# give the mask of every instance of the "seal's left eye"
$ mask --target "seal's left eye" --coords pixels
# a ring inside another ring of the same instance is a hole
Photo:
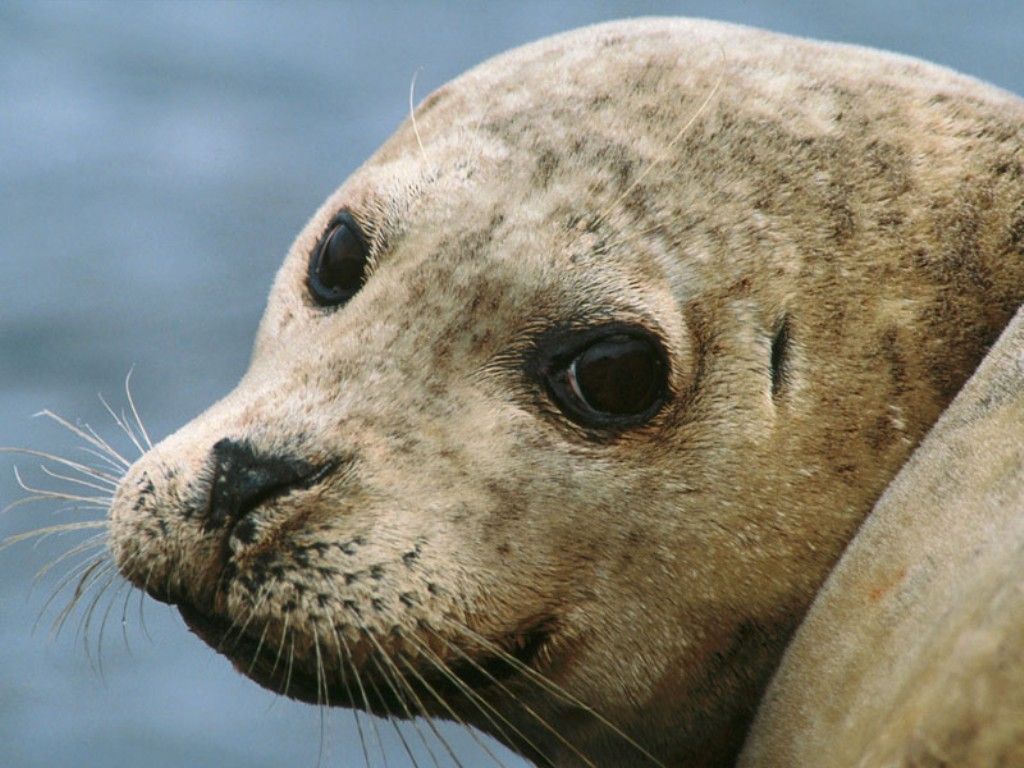
[[[338,217],[334,225],[310,259],[308,271],[308,282],[310,293],[318,304],[329,306],[342,304],[352,297],[362,286],[367,259],[367,249],[357,224],[349,214],[345,213]]]

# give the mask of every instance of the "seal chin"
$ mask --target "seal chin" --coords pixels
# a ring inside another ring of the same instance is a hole
[[[505,690],[518,679],[537,673],[555,632],[554,620],[547,619],[530,622],[530,628],[512,633],[498,640],[487,641],[488,650],[459,649],[442,661],[436,651],[414,654],[391,652],[385,660],[380,642],[359,642],[344,661],[294,656],[294,646],[282,649],[282,643],[251,635],[235,621],[207,613],[186,602],[175,604],[189,629],[211,647],[227,657],[238,671],[270,691],[312,704],[364,709],[381,716],[411,717],[420,713],[410,709],[410,699],[433,710],[437,701],[453,702],[465,697],[467,688],[477,696],[487,696],[490,691]],[[444,707],[430,713],[445,716]]]
[[[236,623],[203,612],[188,603],[177,603],[176,607],[190,630],[211,647],[226,656],[237,670],[267,689],[279,693],[283,693],[302,701],[315,704],[324,702],[323,685],[317,686],[315,678],[306,673],[301,665],[289,664],[289,659],[269,653],[278,650],[276,646],[264,649],[258,639],[253,639],[238,627]],[[355,706],[332,695],[327,701],[345,706]],[[328,694],[333,692],[328,685]]]
[[[278,644],[271,643],[265,649],[258,639],[251,637],[234,622],[204,613],[185,603],[175,605],[189,629],[211,647],[227,657],[238,671],[268,690],[308,703],[336,705],[350,707],[359,705],[341,687],[325,681],[322,674],[318,683],[317,675],[308,671],[303,663],[298,663],[288,652],[278,653]]]

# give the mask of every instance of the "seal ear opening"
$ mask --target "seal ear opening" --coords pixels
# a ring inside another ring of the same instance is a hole
[[[776,325],[771,345],[770,358],[770,363],[772,386],[772,397],[777,397],[786,383],[787,368],[790,337],[790,326],[788,317],[784,316]]]

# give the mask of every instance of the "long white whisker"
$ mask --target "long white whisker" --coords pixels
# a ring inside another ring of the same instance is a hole
[[[470,736],[477,744],[491,759],[497,765],[501,768],[505,768],[505,764],[487,745],[477,734],[476,732],[454,709],[406,659],[400,659],[418,681],[442,707],[454,721],[462,725]],[[429,657],[425,657],[440,671],[447,676],[451,673],[446,668],[437,664]],[[410,636],[406,635],[406,639],[419,646]]]
[[[270,673],[271,677],[275,674],[282,657],[284,647],[288,633],[289,627],[290,614],[285,614],[285,620],[282,626],[281,637],[273,666]]]
[[[417,696],[416,698],[425,714],[425,720],[435,736],[440,742],[454,762],[461,768],[464,768],[463,764],[455,754],[451,746],[438,729],[431,716],[427,714],[427,710]],[[402,655],[398,655],[398,661],[404,666],[423,684],[422,678],[414,669],[407,659]],[[424,686],[436,699],[437,695],[428,686]],[[407,683],[410,691],[412,691],[412,685]],[[459,719],[453,715],[457,721]]]
[[[52,470],[44,464],[40,464],[39,468],[41,472],[54,479],[67,482],[96,490],[106,494],[116,489],[116,484],[111,482],[102,485],[77,478],[61,474]]]
[[[364,623],[360,619],[359,624],[364,634],[373,644],[384,661],[393,671],[393,676],[399,684],[406,689],[423,718],[429,721],[429,715],[418,697],[398,668],[373,634],[366,630]],[[405,699],[395,687],[388,675],[384,674],[376,655],[371,655],[372,660],[395,695],[407,717],[412,721],[414,728],[435,766],[439,767],[438,760],[407,704]]]
[[[67,493],[46,489],[35,488],[25,483],[17,467],[14,467],[14,472],[17,483],[21,489],[31,494],[36,494],[50,498],[78,502],[96,504],[102,506],[108,506],[112,501],[112,496],[93,497]]]
[[[0,447],[0,453],[9,453],[39,458],[61,464],[84,475],[108,481],[116,485],[121,475],[113,475],[91,466],[84,464],[50,453],[36,450],[3,446],[5,447]],[[123,468],[117,467],[118,472],[123,472]]]
[[[141,419],[130,388],[130,382],[132,374],[134,370],[134,365],[126,375],[124,387],[127,400],[132,414],[147,447],[152,450],[153,445],[152,441]]]
[[[333,630],[340,660],[340,675],[349,702],[355,704],[355,699],[345,671],[345,661],[349,663],[350,668],[354,671],[355,667],[347,643],[343,638],[340,631],[335,627]],[[358,734],[366,768],[370,766],[369,754],[365,735],[357,709],[353,708],[352,711]]]
[[[104,407],[114,420],[117,426],[125,433],[141,455],[145,453],[145,449],[123,415],[119,416],[108,403],[101,393],[98,397]]]
[[[237,619],[233,620],[231,624],[222,637],[217,650],[223,652],[225,645],[234,627],[238,626],[233,647],[236,648],[243,638],[252,620],[256,614],[268,597],[270,592],[270,585],[264,585],[254,598],[253,603],[249,610],[246,618],[242,624],[238,625]],[[259,647],[257,647],[257,657],[258,655]]]
[[[108,588],[121,576],[111,562],[110,568],[104,569],[104,573],[107,577],[97,593],[95,594],[80,620],[76,632],[76,637],[82,637],[83,645],[87,658],[91,658],[91,654],[88,637],[94,613],[102,597]],[[102,674],[102,666],[99,662],[96,667]]]
[[[17,508],[44,501],[53,501],[52,496],[45,494],[38,494],[23,497],[14,501],[7,505],[0,511],[1,516]],[[79,511],[83,509],[94,509],[99,510],[106,509],[93,505],[80,505],[72,504],[61,509],[60,512]],[[4,545],[0,545],[1,550]]]
[[[325,727],[325,713],[330,706],[327,680],[315,622],[312,626],[316,666],[317,704],[319,710],[320,724],[320,740],[316,767],[320,768],[323,760],[326,734]]]
[[[120,626],[121,624],[121,633],[126,652],[130,655],[132,654],[127,632],[128,618],[127,619],[130,599],[136,588],[132,587],[126,592],[124,600],[122,604]],[[141,597],[143,593],[140,591],[140,607],[142,602]]]
[[[284,686],[282,691],[279,691],[286,697],[288,697],[294,668],[295,639],[294,634],[290,636],[289,652],[287,668]]]
[[[410,84],[408,101],[410,118],[414,133],[421,155],[429,173],[433,176],[434,172],[428,157],[419,131],[415,113],[414,98],[416,81],[420,70],[418,68],[414,73]]]
[[[125,471],[125,467],[117,460],[97,450],[84,446],[78,446],[75,448],[103,462],[104,466],[116,474],[112,477],[115,481],[124,475]]]
[[[343,634],[336,631],[336,633],[344,645],[345,655],[348,658],[350,667],[352,671],[366,711],[370,713],[371,709],[368,697],[352,655]],[[385,768],[388,764],[387,757],[377,724],[376,719],[371,716],[370,721]]]
[[[105,531],[91,536],[68,550],[40,568],[33,577],[33,584],[37,583],[49,572],[58,565],[67,560],[90,549],[103,546],[106,535]]]
[[[446,623],[457,631],[468,636],[472,640],[506,661],[509,665],[518,670],[530,679],[553,695],[585,711],[639,752],[643,756],[660,768],[666,768],[661,761],[596,710],[568,692],[564,689],[486,638],[473,631],[469,627],[445,618]]]
[[[409,757],[417,767],[418,763],[407,742],[404,736],[396,723],[395,718],[386,703],[386,700],[372,675],[367,675],[367,681],[385,712],[387,721],[394,728],[395,732]]]
[[[593,762],[575,746],[564,737],[560,732],[538,713],[519,698],[507,687],[480,665],[468,654],[455,644],[450,642],[439,633],[431,629],[432,634],[444,643],[449,649],[454,651],[507,695],[521,707],[545,729],[554,735],[561,743],[572,751],[587,765],[594,766]],[[536,753],[542,756],[550,765],[554,765],[549,758],[543,755],[542,751],[517,728],[492,707],[493,711],[507,723]]]
[[[125,459],[121,459],[120,454],[117,453],[106,439],[101,436],[89,423],[82,423],[81,427],[91,435],[97,442],[106,447],[105,449],[110,455],[110,462],[116,464],[117,461],[127,460]]]
[[[44,410],[36,414],[50,419],[82,439],[88,444],[102,451],[107,452],[113,457],[119,460],[125,469],[130,466],[130,462],[114,449],[108,443],[93,432],[88,426],[84,429],[72,424],[68,420],[49,410]]]
[[[94,529],[106,527],[108,522],[104,520],[88,520],[47,526],[7,537],[0,544],[0,550],[29,539],[78,530]]]
[[[271,623],[268,620],[265,624],[258,641],[246,674],[251,677],[259,658]]]
[[[488,712],[492,713],[514,732],[517,736],[549,765],[556,768],[554,763],[518,728],[485,699],[474,691],[454,674],[449,672],[447,676],[476,706],[498,732],[507,744],[515,743]],[[430,629],[431,633],[451,649],[459,651],[461,657],[467,661],[479,672],[486,676],[529,713],[546,725],[541,717],[527,707],[505,686],[498,681],[470,657],[448,641],[435,631]],[[435,666],[447,667],[444,661],[425,643],[419,643],[414,640],[420,652],[431,658]],[[592,761],[556,733],[564,742],[585,764],[593,766]]]
[[[58,614],[51,626],[51,637],[56,638],[65,621],[77,605],[88,589],[95,580],[103,575],[110,564],[106,557],[101,555],[90,562],[82,570],[71,598],[67,604]],[[62,591],[65,585],[70,581],[66,578],[46,602],[40,612],[40,620],[53,599]],[[33,628],[38,625],[38,619]]]
[[[108,620],[117,598],[128,582],[122,579],[120,583],[110,596],[107,607],[103,615],[98,633],[97,644],[97,658],[101,676],[103,670],[102,661],[103,655],[103,642]]]
[[[437,760],[428,746],[411,710],[388,673],[381,665],[376,655],[371,655],[371,660],[381,677],[390,689],[402,710],[410,721],[434,762],[437,766]],[[399,724],[389,711],[388,719],[392,724],[398,737],[415,768],[419,768],[419,764],[406,739]],[[369,679],[375,690],[379,699],[383,701],[383,697],[371,675]],[[384,652],[374,638],[374,643],[383,655]]]
[[[98,576],[105,572],[109,562],[105,552],[96,556],[85,559],[70,569],[52,590],[40,609],[36,620],[33,624],[32,631],[35,632],[50,606],[64,591],[69,583],[77,582],[71,598],[61,613],[68,611],[78,602]]]

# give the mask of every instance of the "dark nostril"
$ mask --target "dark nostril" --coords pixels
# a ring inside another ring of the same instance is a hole
[[[256,507],[272,498],[282,495],[297,487],[307,487],[325,474],[324,467],[316,467],[301,459],[261,454],[257,453],[250,443],[225,438],[214,444],[211,453],[214,473],[204,527],[209,530],[221,527],[228,523],[235,523]]]

